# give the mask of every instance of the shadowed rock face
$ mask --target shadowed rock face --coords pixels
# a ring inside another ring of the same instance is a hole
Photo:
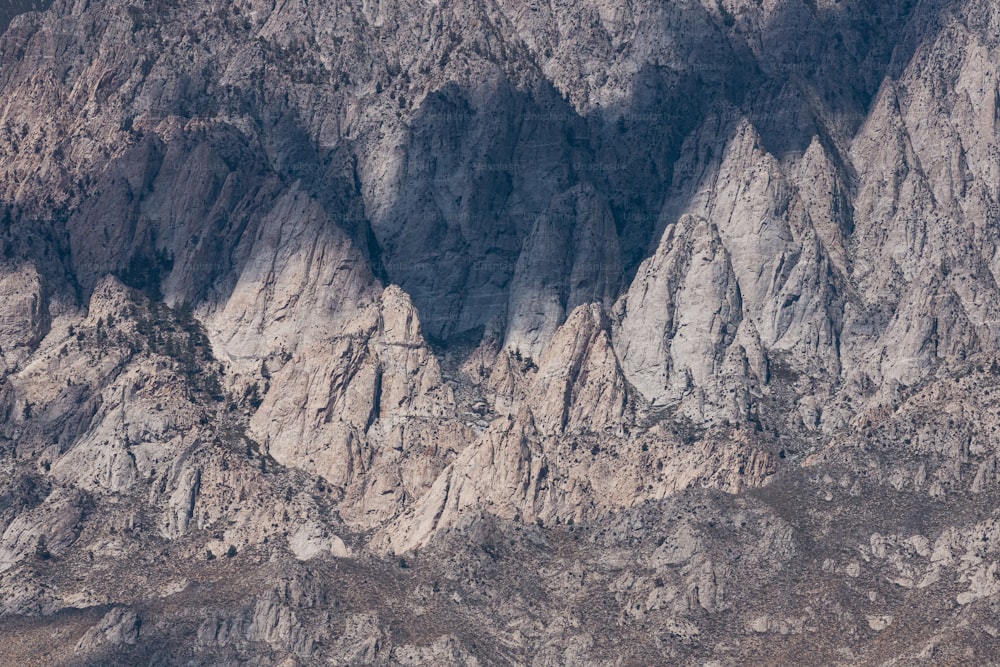
[[[179,3],[57,0],[50,5],[0,4],[0,609],[0,654],[8,664],[616,664],[978,664],[995,653],[999,395],[1000,11],[984,2],[534,2]]]
[[[0,33],[6,30],[12,20],[19,15],[27,12],[44,11],[52,4],[51,1],[27,0],[4,0],[0,5]]]

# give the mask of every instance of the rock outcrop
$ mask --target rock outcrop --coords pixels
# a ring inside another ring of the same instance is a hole
[[[53,0],[0,6],[0,632],[0,662],[15,664],[785,664],[978,664],[996,653],[998,456],[1000,346],[999,12],[994,4],[962,0],[904,3],[880,1],[518,2],[187,3]]]

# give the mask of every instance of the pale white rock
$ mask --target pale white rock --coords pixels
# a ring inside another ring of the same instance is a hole
[[[142,620],[134,611],[115,606],[97,624],[88,630],[76,645],[76,652],[84,652],[100,648],[106,645],[114,646],[123,644],[130,645],[136,644],[140,636]]]
[[[349,557],[350,551],[345,545],[342,539],[335,535],[329,535],[321,525],[313,521],[308,521],[300,526],[288,538],[289,547],[298,559],[305,561],[329,553],[340,558]]]
[[[5,374],[22,363],[47,332],[45,328],[49,325],[48,300],[43,288],[42,277],[35,266],[28,264],[20,266],[4,266],[0,273],[0,301],[3,305],[0,313],[0,356]]]
[[[48,496],[41,505],[20,515],[7,525],[0,538],[0,572],[7,570],[28,558],[46,558],[53,554],[58,554],[73,543],[77,539],[80,528],[79,523],[85,509],[83,496],[72,490],[57,489]]]
[[[866,617],[867,623],[872,630],[879,632],[889,627],[893,622],[893,616],[889,615],[876,616],[871,615]]]

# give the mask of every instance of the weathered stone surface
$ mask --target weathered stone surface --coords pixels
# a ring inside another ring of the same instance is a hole
[[[934,1],[512,2],[180,3],[58,0],[0,7],[0,618],[0,656],[5,664],[911,664],[981,664],[997,653],[998,470],[1000,173],[997,126],[1000,16],[994,3]]]

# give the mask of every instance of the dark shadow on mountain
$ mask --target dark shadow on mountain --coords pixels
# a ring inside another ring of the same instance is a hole
[[[644,63],[624,104],[582,115],[546,80],[526,90],[507,80],[493,86],[477,109],[472,101],[484,91],[452,83],[428,94],[410,119],[404,164],[389,210],[365,213],[356,149],[348,140],[331,149],[316,145],[285,95],[264,89],[209,96],[207,80],[193,79],[179,88],[192,98],[166,102],[182,120],[223,108],[255,119],[256,140],[222,123],[178,133],[169,141],[135,132],[134,145],[108,166],[82,206],[68,217],[68,245],[84,301],[99,275],[114,273],[149,291],[187,302],[224,301],[243,271],[258,223],[279,194],[295,184],[324,206],[328,223],[347,233],[381,281],[398,283],[414,298],[429,336],[441,341],[503,322],[523,243],[555,197],[581,185],[594,188],[613,215],[621,255],[619,283],[625,288],[662,231],[661,212],[670,199],[675,167],[685,142],[712,113],[726,113],[731,128],[744,116],[755,125],[767,150],[775,155],[801,154],[815,135],[837,156],[861,123],[883,77],[905,59],[906,48],[895,49],[895,41],[913,11],[912,3],[894,5],[876,0],[858,0],[850,8],[822,10],[789,0],[778,9],[762,32],[762,58],[732,31],[736,18],[710,15],[700,4],[689,9],[715,28],[718,41],[689,54],[686,64]],[[559,291],[571,277],[556,274],[548,279]],[[813,100],[817,92],[826,106],[819,113]],[[165,193],[184,196],[175,202],[164,201]],[[168,211],[166,218],[150,218],[153,211]]]
[[[326,209],[326,231],[341,230],[358,241],[359,259],[378,255],[370,248],[371,234],[359,210],[352,203],[354,185],[345,179],[324,178],[317,159],[300,159],[294,170],[280,171],[272,165],[266,147],[252,143],[232,127],[217,123],[211,127],[178,133],[169,140],[150,134],[140,136],[131,148],[109,165],[83,205],[68,220],[74,269],[84,288],[84,299],[102,276],[112,274],[155,299],[164,298],[176,304],[226,303],[251,258],[264,222],[280,198],[294,188],[308,194]],[[292,144],[291,156],[316,156],[317,150],[307,141]],[[285,136],[302,136],[292,127]]]
[[[52,0],[0,0],[0,36],[6,31],[11,21],[17,16],[29,12],[39,12],[47,10],[52,4]]]
[[[708,113],[724,114],[722,131],[733,130],[745,117],[760,133],[765,149],[779,158],[802,155],[816,136],[843,167],[846,143],[860,127],[893,55],[895,35],[908,18],[912,3],[894,5],[861,0],[852,8],[822,10],[796,2],[785,2],[762,30],[762,51],[756,52],[731,30],[732,26],[698,6],[689,9],[716,28],[718,41],[692,53],[683,67],[646,63],[636,76],[628,103],[581,116],[548,82],[527,93],[509,85],[496,87],[488,103],[475,110],[471,99],[482,99],[482,91],[450,84],[428,96],[410,120],[405,172],[400,179],[397,208],[371,221],[381,246],[386,276],[412,294],[430,334],[443,339],[505,316],[507,295],[524,239],[553,196],[584,182],[596,187],[615,216],[626,286],[642,260],[654,249],[663,223],[657,219],[670,196],[675,167],[685,140],[702,125]],[[888,16],[875,25],[872,16]]]
[[[751,84],[743,109],[753,121],[768,151],[780,158],[789,154],[802,154],[814,137],[819,137],[828,153],[839,155],[860,127],[885,76],[892,75],[892,64],[903,56],[896,46],[904,29],[913,18],[916,1],[855,0],[837,7],[818,7],[813,3],[791,1],[783,3],[762,29],[760,51],[757,61],[757,76]]]

